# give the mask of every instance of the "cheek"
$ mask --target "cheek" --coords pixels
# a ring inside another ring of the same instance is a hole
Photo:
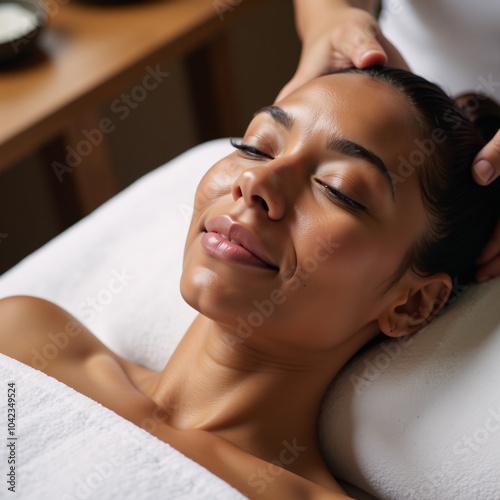
[[[222,280],[220,274],[207,263],[206,258],[199,246],[199,235],[186,245],[183,267],[180,284],[181,295],[188,304],[196,310],[201,313],[212,319],[216,319],[217,315],[224,310],[225,299],[229,298],[235,293],[230,280]]]
[[[181,295],[188,304],[196,310],[213,319],[214,310],[220,309],[220,300],[216,300],[220,293],[220,283],[217,274],[211,269],[205,266],[201,266],[193,261],[197,258],[191,252],[186,255],[183,270],[181,277],[180,286]]]
[[[308,247],[307,252],[302,249],[302,256],[293,275],[282,287],[283,294],[286,298],[286,307],[290,318],[289,323],[296,326],[298,331],[310,327],[311,318],[315,318],[315,325],[321,338],[320,330],[331,336],[335,331],[342,333],[354,331],[373,319],[377,311],[379,292],[382,285],[397,268],[399,262],[397,257],[383,241],[375,240],[369,232],[345,229],[334,236],[317,237],[316,244]]]
[[[184,261],[186,257],[186,254],[194,239],[202,229],[200,221],[200,217],[208,207],[223,197],[231,197],[231,188],[235,179],[235,167],[231,161],[229,156],[218,162],[207,171],[200,181],[195,192],[193,208],[188,234],[185,245]]]
[[[374,252],[367,252],[362,246],[358,247],[352,242],[348,245],[328,245],[328,251],[318,246],[313,253],[301,260],[294,274],[284,287],[284,291],[292,306],[296,306],[291,303],[296,302],[297,310],[304,310],[303,306],[319,317],[335,317],[337,322],[342,321],[344,317],[350,317],[370,295],[373,282],[378,279],[373,270],[377,260]],[[328,242],[325,238],[322,242]]]
[[[218,162],[207,171],[201,180],[197,188],[195,196],[195,210],[201,209],[208,204],[220,197],[231,193],[231,188],[237,177],[239,169],[234,160],[234,153]]]

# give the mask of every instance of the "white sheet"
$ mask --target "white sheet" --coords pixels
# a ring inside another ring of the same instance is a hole
[[[320,437],[336,475],[383,499],[500,499],[500,436],[492,412],[500,411],[499,387],[500,365],[497,361],[500,344],[500,279],[464,292],[458,285],[456,290],[460,297],[443,316],[429,326],[391,358],[388,348],[379,347],[358,357],[337,380],[326,402],[320,429]],[[53,301],[70,311],[114,351],[128,359],[154,369],[162,368],[195,314],[182,300],[178,290],[183,244],[189,221],[195,187],[206,169],[232,149],[226,139],[201,145],[147,175],[5,274],[0,279],[0,297],[15,294],[37,295]],[[54,455],[53,462],[39,460],[40,474],[51,479],[50,487],[59,488],[58,460]],[[87,455],[84,447],[79,448],[79,458],[91,468],[94,462],[91,444]],[[35,431],[31,426],[23,434],[25,440],[42,439],[47,431]],[[50,392],[41,402],[39,413],[52,412]],[[84,410],[77,419],[89,425],[89,441],[98,422],[84,419]],[[25,486],[30,488],[31,474],[20,474]],[[118,471],[110,482],[116,489],[120,484]],[[20,386],[19,405],[29,396]],[[64,414],[56,413],[55,422],[65,418]],[[139,471],[142,459],[134,462]]]

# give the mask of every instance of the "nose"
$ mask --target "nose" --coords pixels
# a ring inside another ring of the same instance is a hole
[[[267,212],[267,216],[273,220],[280,220],[285,214],[287,207],[287,196],[289,196],[287,186],[294,181],[290,178],[294,175],[286,169],[275,168],[269,164],[257,166],[247,169],[240,174],[232,185],[232,194],[235,201],[242,198],[248,207],[259,208]]]

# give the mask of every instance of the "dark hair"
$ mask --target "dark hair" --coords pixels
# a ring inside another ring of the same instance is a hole
[[[479,186],[472,177],[472,161],[480,150],[500,127],[500,108],[498,104],[484,96],[469,94],[455,102],[436,85],[408,71],[386,67],[375,67],[362,70],[351,68],[341,72],[358,73],[387,83],[402,92],[414,109],[420,147],[415,149],[414,159],[408,158],[406,164],[414,167],[419,179],[424,205],[429,216],[429,227],[425,234],[407,254],[401,266],[390,280],[387,290],[396,284],[409,268],[423,276],[446,272],[456,283],[465,284],[473,280],[477,268],[476,259],[491,236],[499,217],[500,199],[500,184],[498,179],[488,186]],[[401,182],[412,173],[407,170],[400,176],[396,175],[393,179],[394,183]]]

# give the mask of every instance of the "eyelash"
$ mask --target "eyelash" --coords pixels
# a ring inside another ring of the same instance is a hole
[[[326,184],[319,182],[325,190],[329,196],[335,198],[339,200],[346,205],[356,210],[362,211],[366,211],[366,207],[347,196],[343,193],[339,191],[335,188]]]
[[[357,202],[335,188],[324,183],[318,181],[330,197],[334,198],[341,201],[343,203],[356,210],[366,210],[366,207]],[[272,158],[254,147],[247,145],[236,139],[230,138],[230,144],[237,149],[241,151],[251,157],[261,157],[265,158],[272,159]]]
[[[253,147],[245,144],[238,140],[234,138],[230,139],[230,144],[237,149],[241,151],[251,157],[260,157],[270,159],[272,159],[272,157]]]

